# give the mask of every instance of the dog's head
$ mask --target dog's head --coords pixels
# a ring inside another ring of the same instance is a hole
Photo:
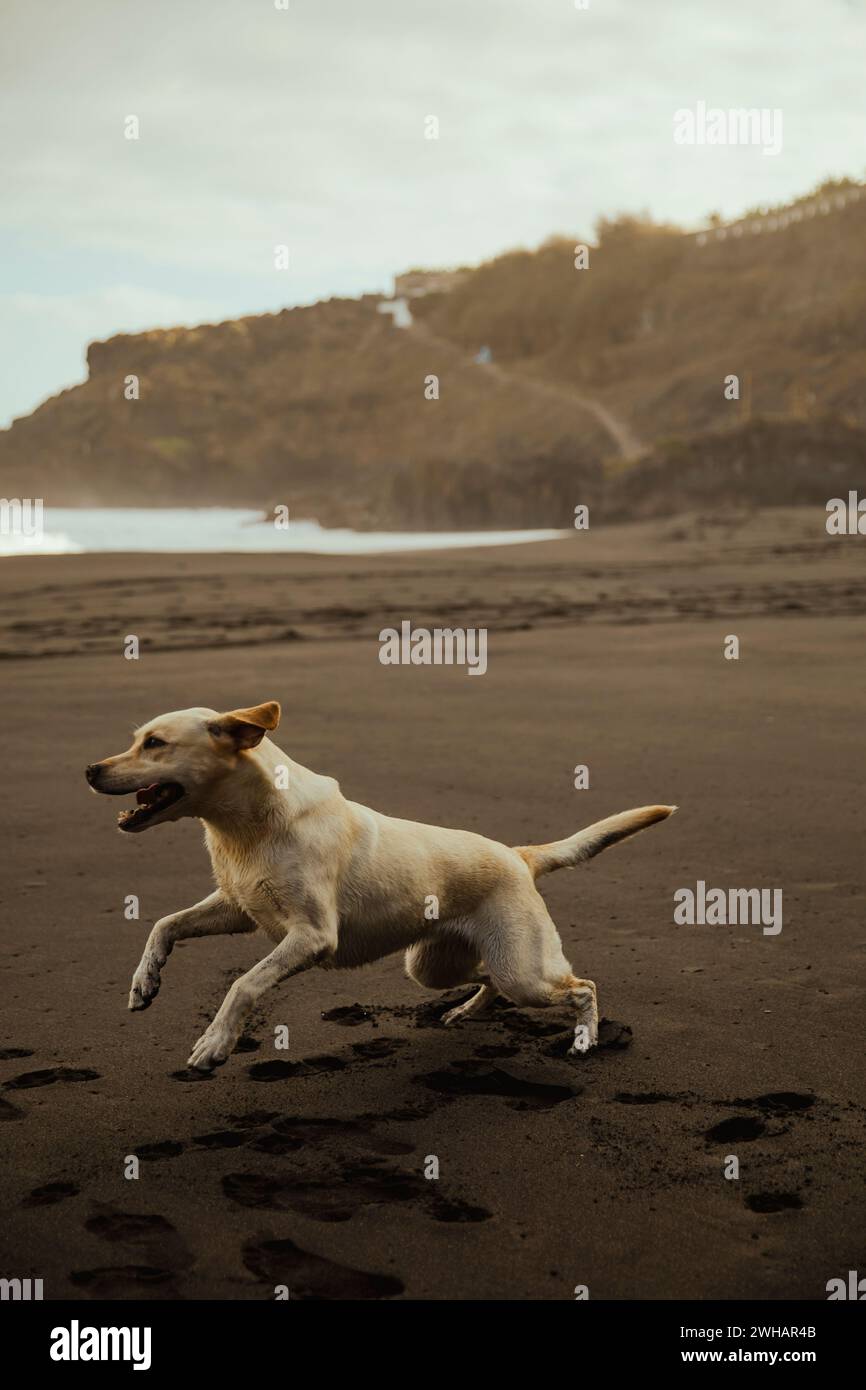
[[[137,805],[118,814],[118,827],[125,832],[137,832],[156,824],[204,814],[218,784],[247,761],[246,752],[259,744],[267,732],[278,728],[281,707],[273,700],[260,705],[220,714],[201,707],[168,713],[153,719],[139,729],[129,750],[86,767],[85,775],[93,791],[111,795],[136,795]]]

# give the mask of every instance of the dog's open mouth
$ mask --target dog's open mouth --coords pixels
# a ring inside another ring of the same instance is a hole
[[[140,829],[158,812],[166,809],[181,799],[185,794],[185,789],[180,784],[172,782],[154,784],[136,791],[137,806],[123,811],[118,816],[118,828],[124,831],[134,831]]]

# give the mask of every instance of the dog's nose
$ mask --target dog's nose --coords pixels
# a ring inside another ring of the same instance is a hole
[[[99,775],[101,769],[99,764],[93,764],[87,766],[85,770],[85,776],[88,783],[92,786],[94,785]]]

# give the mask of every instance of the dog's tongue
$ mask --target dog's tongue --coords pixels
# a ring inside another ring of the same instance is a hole
[[[139,804],[145,804],[149,802],[158,789],[158,784],[153,784],[146,788],[139,789],[136,794],[136,799]]]

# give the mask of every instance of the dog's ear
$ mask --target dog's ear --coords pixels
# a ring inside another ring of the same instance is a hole
[[[270,701],[254,707],[239,709],[222,714],[208,724],[208,730],[214,738],[229,738],[237,749],[245,749],[257,746],[262,740],[266,732],[275,730],[279,724],[281,712],[279,702]]]

